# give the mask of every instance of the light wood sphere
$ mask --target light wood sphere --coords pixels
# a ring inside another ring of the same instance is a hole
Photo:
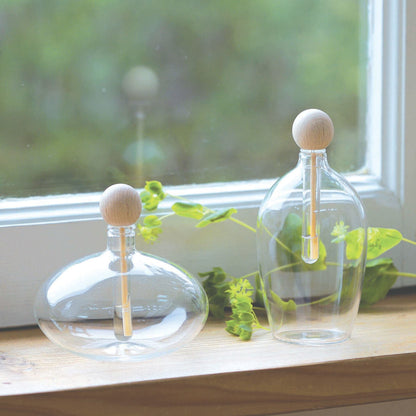
[[[139,193],[131,186],[124,184],[114,184],[106,189],[102,195],[100,202],[100,211],[106,223],[112,226],[129,226],[135,224],[138,220],[141,214],[142,206]]]
[[[294,121],[292,128],[292,134],[296,143],[301,149],[308,150],[323,150],[331,143],[334,133],[334,127],[331,118],[323,111],[316,109],[308,109],[299,114]]]

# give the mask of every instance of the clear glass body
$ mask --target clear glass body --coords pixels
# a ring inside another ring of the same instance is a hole
[[[350,336],[354,320],[358,311],[366,254],[366,224],[364,210],[357,194],[345,179],[329,167],[325,151],[307,151],[301,150],[297,167],[276,182],[266,196],[260,208],[257,225],[257,241],[258,259],[265,305],[273,335],[277,339],[293,343],[318,344],[343,341]],[[346,249],[348,245],[359,248],[355,251]]]
[[[108,227],[108,245],[105,251],[79,260],[67,266],[43,284],[38,292],[35,303],[35,316],[41,329],[50,340],[75,353],[97,359],[126,361],[131,360],[137,361],[162,355],[177,349],[194,338],[202,329],[208,314],[208,303],[206,295],[198,280],[181,268],[160,258],[138,252],[135,248],[135,227]]]

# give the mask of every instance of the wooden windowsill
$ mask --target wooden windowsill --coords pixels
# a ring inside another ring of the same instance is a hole
[[[267,331],[257,331],[250,342],[243,342],[225,333],[223,323],[209,322],[199,336],[187,346],[170,355],[140,363],[120,363],[98,362],[75,356],[48,341],[37,328],[0,331],[0,414],[11,415],[121,415],[125,416],[142,414],[151,415],[261,415],[409,398],[416,398],[416,294],[391,296],[358,315],[351,341],[323,347],[309,347],[286,344],[275,341]]]

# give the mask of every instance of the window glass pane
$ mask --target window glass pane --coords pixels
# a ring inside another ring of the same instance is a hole
[[[330,159],[335,169],[351,172],[363,166],[365,150],[364,136],[360,119],[364,111],[367,6],[364,0],[179,0],[102,0],[1,0],[0,5],[0,195],[5,196],[22,196],[97,191],[115,182],[124,181],[140,188],[146,179],[158,179],[169,185],[276,177],[291,169],[297,160],[297,148],[291,138],[291,125],[296,114],[307,107],[321,108],[332,115],[336,130],[336,139],[330,150]]]

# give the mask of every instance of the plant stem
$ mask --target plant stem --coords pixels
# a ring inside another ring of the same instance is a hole
[[[412,273],[402,272],[399,271],[395,272],[385,272],[382,274],[388,275],[392,275],[405,277],[416,278],[416,274]]]
[[[296,262],[294,263],[289,264],[281,266],[280,266],[270,271],[266,274],[266,277],[272,273],[278,271],[293,267],[294,266],[298,265],[302,262]],[[255,271],[237,278],[238,280],[241,279],[245,279],[252,276],[255,276],[260,271]]]
[[[275,240],[279,245],[295,257],[301,262],[303,261],[300,256],[295,253],[288,247],[275,236],[272,234],[268,228],[264,227],[264,228],[269,236]]]
[[[269,331],[272,329],[265,327],[259,323],[258,319],[256,317],[255,322],[255,324],[258,329],[262,329],[268,331]]]
[[[236,218],[231,216],[229,219],[234,222],[238,224],[255,233],[256,233],[256,229],[255,229],[244,222],[239,220]]]
[[[162,221],[167,218],[171,216],[176,215],[173,211],[172,213],[169,213],[159,218],[160,221]]]
[[[331,262],[327,261],[329,262],[324,263],[329,266],[333,266],[337,267],[341,265],[340,264],[336,262]]]
[[[257,271],[250,273],[240,277],[237,279],[245,279],[249,277],[254,276],[259,272]]]
[[[334,294],[326,296],[326,297],[316,300],[312,302],[301,304],[297,305],[297,307],[301,307],[306,306],[315,305],[328,302],[332,302],[335,301],[338,295],[338,293],[334,293]]]
[[[187,198],[180,196],[170,194],[166,194],[166,196],[171,198],[175,199],[192,204],[195,202]],[[203,212],[205,214],[214,212],[213,210],[204,206],[202,206]]]
[[[261,325],[259,321],[257,316],[254,311],[254,306],[253,308],[252,315],[254,319],[254,323],[255,325],[258,329],[262,329],[268,331],[270,331],[270,329]]]
[[[252,227],[244,222],[236,218],[231,216],[229,219],[254,233],[256,233],[256,229]],[[167,196],[176,199],[186,202],[190,203],[194,203],[193,202],[187,198],[180,196],[168,194],[165,195]],[[211,213],[215,212],[215,211],[211,209],[204,206],[202,206],[204,213]]]
[[[166,197],[170,197],[171,198],[180,200],[185,202],[192,203],[194,202],[184,197],[176,195],[171,195],[173,194],[165,193]]]
[[[288,264],[275,268],[268,272],[266,276],[275,272],[278,271],[284,270],[301,264],[302,262],[300,261],[298,262],[296,262]]]
[[[402,240],[403,241],[411,244],[416,245],[416,242],[413,241],[403,237]]]

